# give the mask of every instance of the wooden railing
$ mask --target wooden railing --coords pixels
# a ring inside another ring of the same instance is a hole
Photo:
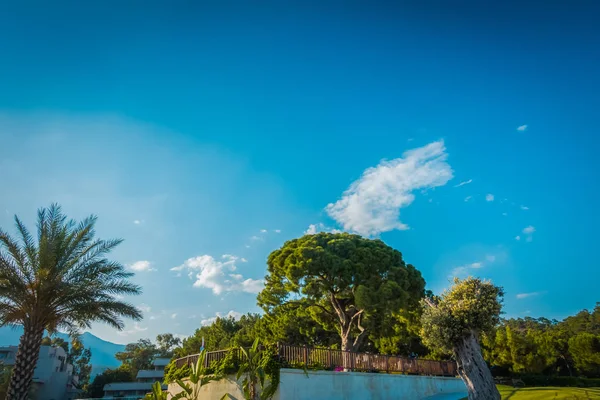
[[[409,358],[376,354],[350,352],[323,348],[314,348],[277,344],[278,353],[282,360],[291,367],[321,368],[326,370],[343,369],[354,371],[395,373],[421,375],[444,376],[457,376],[457,370],[456,363],[452,361],[439,361]],[[230,350],[218,350],[220,351],[207,352],[205,358],[205,366],[208,367],[212,362],[222,360]],[[187,365],[196,364],[199,355],[195,354],[180,358],[175,361],[178,368]],[[236,353],[236,357],[241,357],[240,349],[233,349]]]

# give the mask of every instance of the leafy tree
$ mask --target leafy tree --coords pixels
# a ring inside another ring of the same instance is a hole
[[[132,295],[140,293],[140,288],[128,280],[133,274],[126,272],[121,264],[107,259],[106,255],[122,241],[94,239],[96,217],[91,216],[78,223],[67,219],[57,204],[38,211],[37,236],[33,236],[19,218],[14,217],[20,238],[19,242],[0,229],[0,326],[20,324],[25,328],[21,338],[8,390],[7,398],[11,400],[22,400],[27,397],[38,358],[44,330],[53,332],[60,328],[71,332],[90,325],[92,321],[104,322],[120,330],[124,325],[122,317],[138,320],[142,317],[138,309],[132,305],[118,300],[118,295]]]
[[[600,376],[600,335],[595,335],[591,333],[583,332],[574,336],[569,339],[569,349],[573,357],[577,369],[591,376]]]
[[[124,350],[115,354],[115,358],[121,362],[123,366],[125,366],[132,371],[132,375],[136,376],[138,371],[141,370],[150,369],[153,361],[158,352],[156,346],[148,339],[140,339],[138,342],[127,344]]]
[[[91,384],[89,384],[85,393],[85,396],[89,398],[102,398],[104,395],[104,386],[109,383],[126,382],[134,381],[135,376],[130,368],[126,366],[122,366],[115,369],[108,369],[95,377]]]
[[[387,316],[402,309],[410,310],[418,307],[419,301],[423,296],[425,282],[420,273],[414,266],[405,263],[400,252],[386,245],[381,240],[370,240],[357,235],[324,233],[313,234],[286,242],[282,248],[272,252],[268,258],[268,273],[264,290],[258,294],[258,304],[269,314],[278,313],[282,305],[299,305],[306,307],[306,311],[324,330],[338,333],[342,351],[357,351],[370,333],[376,336],[378,331],[385,329],[384,323]]]
[[[161,334],[157,335],[156,340],[158,355],[159,357],[170,358],[173,356],[173,350],[181,344],[181,339],[177,337],[170,333]]]
[[[72,364],[74,374],[78,376],[78,389],[85,389],[89,383],[92,366],[91,363],[91,359],[92,353],[90,348],[85,348],[79,337],[80,336],[73,336],[70,349],[68,356],[68,362]]]
[[[488,367],[483,358],[478,338],[482,332],[490,332],[499,322],[502,305],[503,289],[494,285],[488,281],[483,281],[477,278],[469,278],[462,280],[455,278],[453,286],[447,290],[439,297],[428,298],[423,301],[425,307],[422,318],[423,329],[422,333],[425,344],[432,348],[453,353],[457,361],[459,374],[465,383],[468,391],[468,400],[491,399],[500,400],[500,396]]]
[[[257,325],[257,335],[263,342],[270,343],[280,342],[291,345],[299,346],[322,347],[339,347],[339,334],[324,329],[322,325],[315,321],[308,312],[309,304],[308,300],[301,299],[295,302],[281,305],[273,308],[270,313],[263,315]],[[250,341],[244,345],[249,345]]]
[[[253,341],[256,334],[257,325],[260,320],[260,315],[248,313],[237,320],[232,317],[217,318],[212,324],[203,326],[195,331],[195,334],[183,340],[182,346],[174,350],[175,357],[183,357],[190,354],[197,354],[200,350],[203,336],[205,340],[205,348],[210,351],[234,347],[250,345]]]

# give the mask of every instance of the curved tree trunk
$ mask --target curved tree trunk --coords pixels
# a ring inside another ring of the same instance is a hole
[[[16,358],[7,392],[6,400],[27,400],[32,381],[34,372],[39,356],[44,328],[26,324],[24,328],[24,332],[20,339],[19,347],[17,353]]]
[[[457,360],[458,372],[467,387],[469,400],[500,400],[501,398],[489,369],[483,358],[480,346],[474,333],[472,333],[463,338],[461,342],[455,346],[454,351]]]

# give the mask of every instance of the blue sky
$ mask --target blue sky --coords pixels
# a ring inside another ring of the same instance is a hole
[[[600,216],[595,206],[599,193],[599,92],[600,33],[595,18],[599,10],[595,2],[548,2],[541,7],[529,2],[404,2],[393,5],[382,2],[287,2],[252,4],[245,2],[40,2],[0,5],[0,227],[11,228],[14,213],[33,225],[36,208],[59,201],[70,216],[78,218],[97,213],[99,236],[126,239],[113,256],[133,270],[145,293],[130,300],[145,311],[145,319],[120,333],[100,324],[91,330],[100,337],[122,343],[168,331],[185,336],[214,316],[256,311],[255,292],[259,289],[268,253],[308,230],[348,230],[383,239],[422,271],[430,289],[438,292],[448,285],[449,276],[472,274],[489,278],[506,289],[506,315],[562,317],[599,302],[600,273],[594,262]]]

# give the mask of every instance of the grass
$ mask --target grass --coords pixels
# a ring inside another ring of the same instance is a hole
[[[581,400],[594,399],[600,400],[600,388],[581,388],[559,387],[537,387],[515,388],[503,385],[497,385],[503,400],[566,400],[577,399]]]

